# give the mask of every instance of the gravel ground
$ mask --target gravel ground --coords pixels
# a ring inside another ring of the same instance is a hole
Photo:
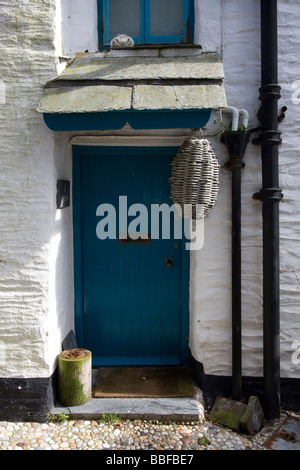
[[[14,422],[0,421],[0,450],[91,450],[128,451],[137,450],[160,451],[235,450],[267,450],[264,444],[279,428],[288,416],[300,417],[300,413],[295,413],[283,411],[279,419],[264,423],[262,430],[253,436],[249,436],[235,432],[230,429],[209,421],[203,403],[201,392],[197,389],[196,398],[199,414],[199,421],[187,423],[160,423],[156,421],[130,420],[120,420],[116,415],[106,415],[100,420],[75,420],[68,416],[62,415],[49,415],[48,421],[44,423],[28,422]]]
[[[252,437],[237,433],[208,421],[189,423],[171,423],[165,424],[156,422],[136,421],[125,421],[113,422],[107,418],[102,421],[71,420],[67,419],[61,422],[34,423],[8,422],[0,422],[0,450],[138,450],[191,450],[265,450],[262,444],[275,432],[286,417],[286,413],[282,413],[281,419],[268,424],[259,433]]]

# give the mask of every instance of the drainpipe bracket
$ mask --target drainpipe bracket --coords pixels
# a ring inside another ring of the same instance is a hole
[[[253,195],[253,199],[259,200],[264,203],[274,203],[282,201],[283,197],[282,190],[279,188],[263,188],[258,192]]]
[[[278,99],[278,101],[281,97],[280,90],[281,92],[281,87],[277,84],[266,84],[259,89],[260,94],[259,98],[262,102],[263,101],[270,99]]]
[[[262,131],[260,135],[252,140],[252,143],[255,145],[267,146],[280,145],[282,142],[281,136],[281,132],[276,130],[269,130],[265,131]]]
[[[287,114],[285,114],[288,109],[287,106],[283,106],[281,109],[281,111],[278,117],[278,122],[280,123],[284,118],[285,120],[286,115]]]

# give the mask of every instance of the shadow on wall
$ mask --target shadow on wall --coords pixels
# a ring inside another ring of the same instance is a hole
[[[60,208],[60,203],[56,209],[54,222],[52,228],[52,235],[50,243],[49,256],[50,271],[49,288],[49,329],[50,333],[49,338],[48,352],[50,359],[54,361],[53,370],[56,368],[58,355],[61,351],[62,347],[62,342],[69,332],[74,329],[74,293],[73,270],[73,248],[72,225],[72,208],[70,203],[64,207]],[[56,187],[56,196],[57,194],[58,184]]]

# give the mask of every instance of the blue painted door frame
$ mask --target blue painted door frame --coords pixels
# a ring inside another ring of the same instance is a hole
[[[172,205],[169,195],[170,164],[178,149],[169,147],[150,148],[124,147],[99,147],[73,146],[73,206],[74,240],[75,304],[75,318],[76,334],[79,345],[92,350],[94,366],[117,365],[179,365],[188,363],[189,297],[189,251],[185,250],[184,239],[151,240],[149,244],[121,244],[118,239],[100,240],[95,233],[100,218],[96,216],[97,207],[105,203],[118,208],[119,196],[127,196],[129,208],[132,204],[141,203],[150,209],[150,205],[166,203]],[[167,268],[166,257],[173,259],[173,267]]]

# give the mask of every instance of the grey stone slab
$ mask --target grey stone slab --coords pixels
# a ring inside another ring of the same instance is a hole
[[[57,77],[56,81],[65,80],[130,80],[153,79],[224,79],[224,74],[223,65],[218,54],[214,53],[207,53],[196,57],[140,57],[94,58],[88,58],[76,59],[66,68],[64,72]]]
[[[264,418],[264,414],[258,398],[255,396],[251,396],[248,401],[246,409],[240,420],[240,429],[243,433],[251,435],[258,432],[262,428]]]
[[[51,414],[56,415],[63,415],[61,414],[69,415],[70,410],[69,409],[69,408],[59,404],[56,404],[51,411]]]
[[[224,87],[217,85],[196,85],[174,86],[146,85],[140,85],[132,87],[112,86],[98,86],[69,87],[54,88],[46,89],[38,107],[37,111],[41,113],[88,113],[125,110],[133,109],[137,111],[146,110],[163,110],[212,109],[226,106],[226,100]]]
[[[110,111],[135,110],[158,110],[215,109],[227,106],[225,92],[223,83],[224,75],[223,65],[218,54],[214,53],[204,53],[196,56],[168,57],[148,57],[144,56],[124,57],[88,57],[74,59],[59,76],[46,87],[37,109],[39,113],[59,114],[78,113],[94,113]],[[176,84],[171,82],[167,83],[166,80],[172,81],[176,80]]]
[[[134,87],[132,106],[134,110],[152,110],[167,109],[171,110],[186,109],[205,109],[222,107],[226,107],[226,99],[224,87],[217,85],[195,85],[173,86],[139,85]]]
[[[174,90],[177,98],[180,104],[180,109],[204,109],[213,108],[226,107],[227,105],[225,90],[224,85],[190,85],[186,86],[174,86]]]
[[[174,110],[181,109],[180,101],[177,99],[174,87],[170,86],[144,85],[140,86],[134,86],[133,100],[132,105],[134,110],[151,110],[170,109]]]
[[[37,111],[41,113],[87,113],[111,111],[126,110],[131,108],[131,101],[132,87],[106,86],[85,86],[79,87],[63,87],[46,89],[40,102]]]
[[[62,413],[70,415],[73,419],[97,419],[101,418],[103,414],[107,414],[111,413],[117,415],[123,419],[137,419],[169,421],[194,421],[199,419],[199,414],[196,400],[192,398],[171,398],[149,399],[121,399],[115,398],[111,399],[101,398],[92,398],[90,401],[83,405],[76,407],[62,407],[58,404],[51,412],[53,414],[60,414]]]
[[[246,409],[246,405],[237,401],[225,398],[219,396],[216,399],[208,417],[212,421],[219,424],[226,426],[238,432],[240,428],[240,420]]]

